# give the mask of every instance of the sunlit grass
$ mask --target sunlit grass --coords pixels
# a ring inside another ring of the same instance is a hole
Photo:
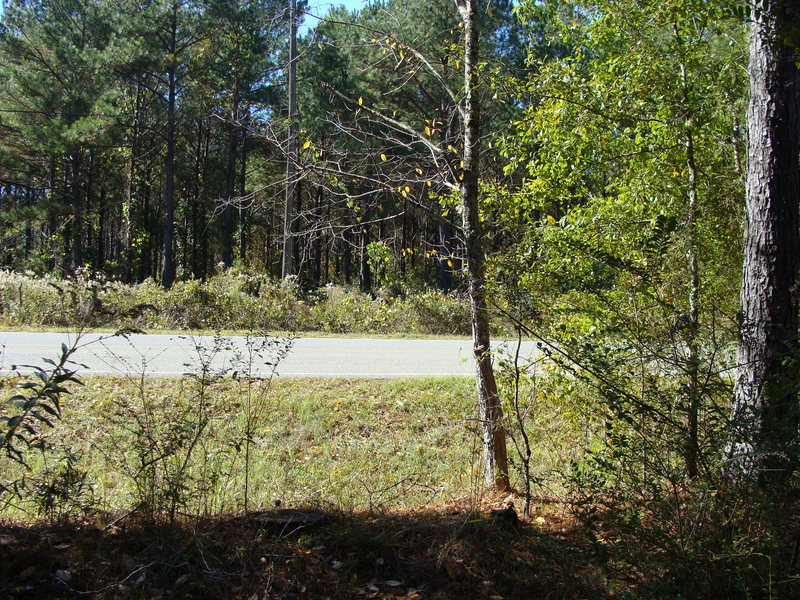
[[[59,450],[44,455],[32,450],[28,456],[32,470],[24,476],[32,483],[41,478],[54,480],[63,470],[59,458],[69,451],[76,459],[73,468],[87,476],[82,498],[53,498],[50,503],[84,503],[111,511],[128,509],[147,500],[157,503],[154,508],[169,506],[169,498],[156,499],[156,495],[179,495],[178,510],[193,514],[214,513],[244,508],[245,469],[248,465],[248,509],[271,506],[278,500],[285,506],[320,505],[346,509],[417,508],[468,492],[474,486],[478,444],[470,419],[475,384],[468,378],[345,381],[288,379],[253,383],[227,378],[202,390],[195,379],[130,379],[97,377],[89,379],[64,401],[62,421],[44,435]],[[4,480],[23,475],[23,470],[7,461],[3,466]],[[16,511],[44,509],[27,502],[15,502]],[[246,430],[250,422],[249,456]]]

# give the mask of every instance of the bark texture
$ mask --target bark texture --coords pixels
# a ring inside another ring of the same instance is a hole
[[[467,276],[471,308],[471,320],[476,371],[479,416],[482,424],[484,472],[486,484],[501,491],[510,491],[505,431],[502,426],[502,410],[491,360],[490,343],[489,316],[485,288],[485,267],[484,232],[479,217],[479,195],[480,105],[476,92],[478,55],[477,0],[456,0],[464,26],[465,44],[465,63],[463,103],[463,139],[464,145],[462,178],[460,185],[463,214],[463,232],[466,252]]]
[[[789,34],[797,24],[799,8],[794,0],[754,0],[750,38],[747,183],[743,279],[741,293],[742,324],[737,359],[738,364],[726,465],[728,475],[738,481],[759,481],[762,485],[782,479],[794,468],[797,432],[798,386],[798,308],[796,284],[800,262],[800,241],[798,211],[800,200],[800,168],[798,164],[798,86],[797,49],[791,46]]]

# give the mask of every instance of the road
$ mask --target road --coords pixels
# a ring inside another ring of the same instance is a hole
[[[269,375],[275,362],[276,375],[283,377],[360,378],[377,378],[472,375],[474,371],[470,341],[442,339],[429,340],[358,338],[297,338],[292,341],[290,351],[281,360],[276,361],[278,351],[283,345],[277,338],[258,340],[232,336],[216,342],[213,337],[152,334],[117,337],[94,333],[81,336],[72,359],[81,375],[173,376],[200,372],[204,366],[213,372],[233,372]],[[76,342],[75,334],[12,332],[0,332],[0,368],[4,373],[15,368],[24,371],[22,365],[45,366],[44,357],[58,361],[63,343],[70,347]],[[535,342],[523,342],[522,354],[529,357],[535,353]]]

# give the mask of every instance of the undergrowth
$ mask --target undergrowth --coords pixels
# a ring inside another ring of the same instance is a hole
[[[330,285],[319,290],[303,291],[290,279],[279,283],[265,275],[231,269],[205,280],[178,281],[167,292],[151,279],[134,286],[104,279],[101,275],[80,271],[70,280],[43,278],[8,271],[0,272],[0,324],[6,327],[25,326],[81,328],[106,326],[107,315],[114,315],[115,326],[147,330],[246,330],[323,332],[341,334],[382,334],[388,331],[399,334],[436,335],[470,335],[469,303],[463,297],[431,290],[397,295],[381,292],[374,298],[361,292]]]
[[[27,483],[63,480],[63,469],[82,474],[80,488],[41,500],[37,495],[15,498],[6,509],[6,516],[34,518],[47,515],[78,516],[98,509],[106,511],[134,510],[173,521],[177,515],[213,515],[236,510],[268,507],[279,501],[285,505],[327,506],[349,510],[416,509],[442,499],[467,495],[474,489],[477,449],[470,419],[472,384],[468,379],[416,379],[381,381],[263,380],[252,382],[238,375],[204,383],[194,378],[162,379],[89,378],[61,404],[62,420],[56,429],[41,432],[41,437],[69,450],[75,461],[61,464],[48,453],[28,453],[29,469],[3,458],[3,479],[24,478]],[[80,500],[87,488],[92,492],[83,506]]]

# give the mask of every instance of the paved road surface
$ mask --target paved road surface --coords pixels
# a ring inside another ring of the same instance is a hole
[[[467,340],[435,340],[336,338],[296,338],[292,343],[290,352],[278,363],[277,374],[284,377],[377,378],[457,375],[473,375],[471,342]],[[271,346],[259,352],[243,337],[228,337],[216,353],[214,338],[171,335],[133,335],[126,338],[87,334],[79,340],[80,347],[73,358],[82,374],[140,375],[144,373],[150,376],[179,376],[189,372],[198,373],[204,362],[216,370],[247,372],[249,363],[261,375],[269,374],[279,343],[274,339]],[[62,343],[71,346],[75,341],[75,334],[0,332],[0,368],[4,371],[23,365],[44,365],[43,358],[58,359]],[[522,354],[530,357],[535,351],[535,343],[523,342]]]

